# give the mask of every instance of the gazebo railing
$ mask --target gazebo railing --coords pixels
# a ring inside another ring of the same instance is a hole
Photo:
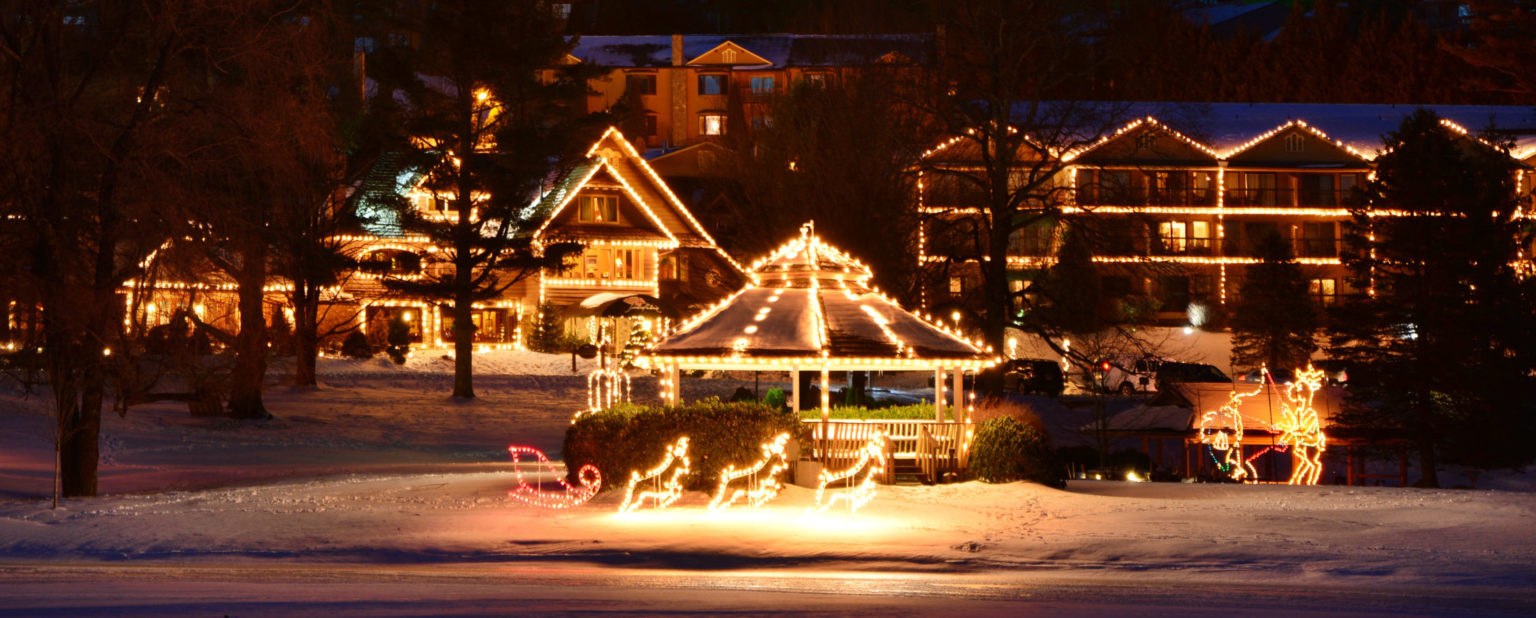
[[[893,482],[897,470],[906,469],[916,471],[927,482],[940,482],[949,472],[961,476],[967,471],[970,446],[974,425],[963,422],[915,420],[854,420],[846,419],[825,421],[806,419],[812,438],[804,447],[812,459],[821,462],[829,469],[839,469],[852,465],[860,457],[860,450],[877,431],[888,436],[889,444],[885,483]]]

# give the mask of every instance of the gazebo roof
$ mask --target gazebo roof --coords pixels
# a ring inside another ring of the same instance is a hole
[[[825,366],[832,369],[925,369],[941,367],[981,368],[995,363],[994,356],[950,331],[908,312],[869,286],[870,270],[853,257],[823,242],[807,223],[798,237],[751,266],[749,284],[723,302],[686,321],[680,329],[644,354],[653,360],[696,368],[808,368]]]

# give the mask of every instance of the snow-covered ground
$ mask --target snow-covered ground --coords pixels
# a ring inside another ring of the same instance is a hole
[[[273,386],[266,397],[275,419],[249,422],[191,418],[182,405],[155,404],[104,420],[101,498],[68,500],[55,511],[46,499],[53,460],[40,401],[9,393],[0,398],[0,614],[124,610],[110,603],[79,605],[29,592],[53,582],[115,582],[136,577],[128,566],[175,569],[158,575],[157,586],[199,569],[233,569],[225,580],[244,581],[259,570],[353,569],[355,573],[416,573],[451,567],[455,573],[525,572],[531,563],[553,587],[567,568],[705,574],[723,590],[807,590],[807,583],[764,585],[762,579],[821,573],[872,581],[818,592],[1028,600],[1048,581],[1085,589],[1138,586],[1200,609],[1243,607],[1242,592],[1320,599],[1297,607],[1316,609],[1333,597],[1357,599],[1341,610],[1528,614],[1536,611],[1536,494],[1522,492],[1072,481],[1064,491],[1023,483],[880,487],[875,501],[857,513],[809,514],[815,491],[793,486],[763,509],[710,513],[704,493],[690,493],[668,511],[615,514],[621,495],[609,492],[576,509],[550,512],[507,498],[516,480],[504,447],[527,443],[556,454],[572,411],[585,406],[586,378],[570,372],[569,357],[495,351],[485,356],[474,402],[450,401],[451,364],[422,352],[403,368],[381,361],[324,360],[318,391]],[[685,397],[724,396],[752,379],[684,380]],[[190,599],[240,587],[183,583]],[[654,379],[636,376],[635,399],[656,400]],[[692,575],[656,579],[661,588],[694,586]],[[652,595],[650,612],[679,609]],[[540,608],[561,608],[553,596]],[[545,479],[535,465],[524,472]]]

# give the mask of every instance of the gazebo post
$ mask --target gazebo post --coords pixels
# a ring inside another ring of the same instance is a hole
[[[800,372],[798,366],[792,366],[789,371],[789,375],[792,387],[789,406],[798,416],[801,401],[800,384],[799,376]]]
[[[667,365],[666,370],[668,379],[671,387],[668,391],[666,404],[674,407],[678,405],[680,401],[680,364],[673,362]]]
[[[828,456],[828,451],[826,447],[826,442],[830,440],[830,401],[829,378],[829,370],[827,366],[823,365],[820,372],[821,384],[821,395],[820,406],[822,421],[822,438],[824,442],[821,452],[823,453],[823,464]]]
[[[946,369],[943,365],[935,367],[935,376],[934,381],[935,389],[934,393],[935,401],[935,421],[943,421],[943,413],[944,399],[943,395]]]
[[[956,422],[961,421],[964,413],[962,405],[963,401],[963,380],[964,368],[960,366],[955,366],[952,377],[953,384],[951,397],[954,413],[954,418]]]

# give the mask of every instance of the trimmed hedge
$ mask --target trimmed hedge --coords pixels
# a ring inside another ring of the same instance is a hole
[[[833,407],[829,412],[829,418],[834,419],[867,420],[934,420],[934,405],[930,403],[880,408],[871,408],[852,406],[843,406]],[[806,419],[817,420],[821,418],[820,408],[811,408],[800,412],[801,418]],[[954,420],[953,406],[945,406],[945,419]]]
[[[969,466],[972,476],[985,482],[1000,483],[1022,480],[1036,482],[1058,488],[1065,487],[1065,469],[1051,447],[1049,439],[1042,431],[1008,416],[1003,416],[986,421],[979,427],[973,439]]]
[[[575,472],[588,463],[595,466],[603,473],[604,491],[626,486],[631,470],[648,470],[663,458],[665,448],[682,435],[690,437],[689,454],[692,470],[686,482],[689,489],[713,489],[721,471],[727,466],[754,462],[761,458],[760,445],[782,432],[789,432],[792,438],[803,437],[803,426],[792,412],[756,402],[721,403],[717,397],[676,407],[624,404],[599,412],[582,416],[567,430],[562,451],[570,482],[576,482]]]

